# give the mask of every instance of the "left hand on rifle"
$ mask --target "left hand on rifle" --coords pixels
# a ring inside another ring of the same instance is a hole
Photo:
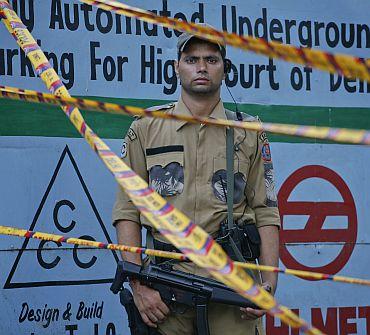
[[[254,320],[259,318],[266,314],[266,310],[259,310],[248,307],[245,308],[241,307],[240,310],[242,313],[241,318],[245,320]],[[262,286],[265,290],[271,294],[273,294],[271,285],[267,283],[263,283]]]

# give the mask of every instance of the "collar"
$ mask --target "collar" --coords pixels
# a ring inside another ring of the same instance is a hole
[[[221,100],[221,98],[218,103],[213,110],[209,116],[210,118],[217,119],[222,119],[227,120],[227,118],[223,104]],[[192,114],[184,103],[181,97],[180,97],[178,101],[175,105],[173,112],[174,115],[179,114],[183,115],[192,116]],[[180,120],[182,121],[177,121],[176,130],[177,131],[183,127],[184,125],[188,123],[188,121],[186,121]]]

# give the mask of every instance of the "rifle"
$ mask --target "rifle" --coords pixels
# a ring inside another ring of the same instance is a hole
[[[127,295],[126,289],[122,290],[123,284],[130,278],[139,280],[141,284],[148,286],[158,291],[163,301],[170,307],[177,304],[188,306],[195,307],[196,313],[197,335],[209,335],[208,316],[207,306],[209,302],[214,302],[242,307],[250,307],[256,309],[260,308],[235,292],[230,288],[214,280],[187,273],[181,271],[173,270],[171,266],[165,265],[160,266],[151,264],[147,267],[124,261],[119,261],[117,267],[115,277],[110,289],[115,295],[121,290],[121,302],[129,313],[126,300],[122,301],[122,294]],[[136,317],[134,318],[138,322]]]

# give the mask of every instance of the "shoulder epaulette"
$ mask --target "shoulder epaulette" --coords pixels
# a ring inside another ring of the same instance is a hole
[[[145,109],[148,111],[156,111],[168,109],[173,108],[175,105],[175,103],[168,103],[166,104],[157,106],[153,106]],[[141,119],[144,116],[140,115],[134,115],[134,121]]]
[[[258,117],[255,117],[243,112],[237,112],[226,109],[225,108],[225,112],[228,120],[238,121],[242,121],[238,119],[241,117],[243,122],[244,121],[249,122],[254,122],[259,121]]]
[[[163,104],[165,105],[153,106],[146,109],[146,110],[151,111],[156,111],[168,109],[173,108],[175,105],[175,103],[171,102],[172,103]]]

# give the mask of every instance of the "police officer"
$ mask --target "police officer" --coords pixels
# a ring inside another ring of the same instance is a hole
[[[218,235],[221,222],[227,218],[226,149],[226,132],[225,128],[179,121],[171,121],[155,118],[141,118],[133,122],[125,138],[122,150],[122,159],[154,189],[170,203],[183,212],[193,221],[214,237]],[[233,212],[235,220],[241,219],[256,225],[261,239],[259,263],[265,265],[278,266],[278,229],[280,224],[274,185],[273,170],[269,145],[265,134],[235,128],[234,143],[234,187]],[[224,46],[200,39],[187,33],[182,33],[177,42],[178,60],[175,64],[175,69],[181,84],[181,95],[178,102],[151,108],[166,113],[222,119],[228,119],[220,95],[220,88],[229,66]],[[135,301],[143,320],[148,326],[156,328],[160,334],[170,335],[174,334],[195,335],[195,311],[190,309],[181,314],[170,312],[157,291],[131,280],[131,285]],[[235,335],[262,334],[261,317],[265,311],[211,303],[209,307],[209,326],[211,335],[231,334]],[[141,227],[145,226],[150,229],[152,225],[136,208],[126,194],[119,188],[113,212],[113,221],[116,228],[119,243],[134,246],[141,246]],[[256,279],[273,294],[277,284],[277,273],[257,273]],[[204,270],[189,262],[182,262],[175,265],[177,269],[198,275],[209,276]],[[132,253],[122,253],[123,259],[142,265],[141,255]],[[151,233],[154,240],[165,245],[168,241],[152,228]]]

